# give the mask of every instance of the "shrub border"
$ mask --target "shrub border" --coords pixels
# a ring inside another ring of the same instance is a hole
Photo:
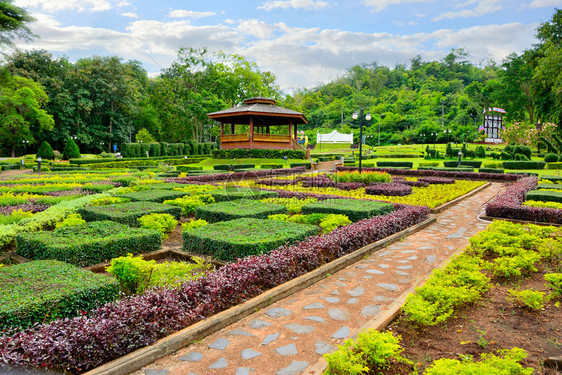
[[[136,371],[162,357],[174,352],[223,328],[271,304],[297,292],[325,278],[327,274],[336,272],[391,244],[399,241],[403,238],[419,231],[432,224],[437,220],[433,215],[429,218],[415,225],[352,252],[314,270],[271,289],[255,297],[240,305],[228,309],[166,337],[159,340],[153,344],[135,351],[87,372],[83,375],[116,375]]]

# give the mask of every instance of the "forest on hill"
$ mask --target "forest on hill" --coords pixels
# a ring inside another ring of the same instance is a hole
[[[214,141],[218,132],[217,125],[206,117],[207,113],[239,105],[244,98],[256,96],[272,97],[280,105],[303,112],[310,122],[303,128],[314,143],[317,132],[329,132],[336,129],[348,132],[358,128],[360,123],[351,119],[352,112],[361,108],[373,115],[373,120],[365,123],[366,143],[377,145],[379,126],[381,144],[474,139],[485,108],[498,107],[505,109],[508,126],[517,121],[519,128],[533,128],[536,121],[562,124],[562,10],[556,10],[551,20],[537,27],[538,43],[520,54],[512,54],[500,64],[488,60],[478,67],[468,60],[468,51],[461,48],[453,50],[441,61],[423,61],[420,56],[413,57],[408,64],[390,68],[373,63],[353,66],[341,77],[312,89],[301,89],[287,95],[279,89],[274,73],[260,71],[256,65],[242,56],[220,53],[212,54],[203,49],[181,48],[175,62],[156,77],[151,79],[138,61],[124,61],[116,57],[91,57],[72,62],[63,57],[58,58],[43,50],[18,51],[4,56],[0,71],[0,148],[2,155],[20,155],[26,150],[31,153],[45,140],[60,150],[69,138],[75,138],[82,152],[113,151],[114,145],[132,141],[182,142],[192,138],[198,141]],[[13,19],[0,17],[0,45],[9,45],[15,35],[33,37],[25,25],[30,19],[26,12],[7,1],[1,3],[12,7],[9,12],[0,7],[0,12],[12,15]]]

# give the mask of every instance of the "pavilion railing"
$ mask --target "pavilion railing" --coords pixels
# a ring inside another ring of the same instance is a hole
[[[219,136],[221,144],[222,143],[229,142],[234,142],[247,141],[249,140],[249,136],[248,132],[243,134],[221,135]]]
[[[292,138],[288,135],[268,134],[254,134],[253,139],[254,141],[273,142],[281,142],[290,143]]]

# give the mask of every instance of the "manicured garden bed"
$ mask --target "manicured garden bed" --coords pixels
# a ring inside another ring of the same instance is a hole
[[[118,284],[114,279],[107,276],[96,274],[62,262],[51,260],[43,260],[0,268],[0,321],[0,331],[9,331],[17,327],[26,327],[36,323],[42,323],[57,319],[76,316],[100,306],[117,298],[119,294]]]
[[[121,197],[130,199],[132,201],[148,201],[152,202],[161,203],[166,200],[170,200],[185,196],[186,193],[176,191],[155,189],[148,190],[128,193],[118,195]]]
[[[73,226],[65,227],[49,231],[34,233],[24,233],[17,236],[16,254],[29,259],[55,259],[84,267],[106,261],[114,257],[123,256],[129,253],[137,254],[137,253],[153,251],[159,249],[161,245],[161,237],[158,232],[141,228],[133,228],[110,221],[99,221]]]
[[[284,244],[290,244],[304,239],[318,233],[319,227],[313,225],[297,224],[282,221],[270,220],[263,220],[252,218],[243,218],[211,224],[193,230],[183,231],[183,249],[191,253],[208,254],[219,260],[230,261],[250,255],[259,255],[274,249]]]
[[[195,217],[212,223],[242,218],[256,218],[267,219],[268,216],[287,212],[286,207],[281,205],[264,203],[259,201],[238,199],[240,200],[228,201],[205,205],[196,208],[195,213]]]
[[[135,227],[139,226],[137,219],[144,215],[155,213],[166,213],[172,215],[177,220],[179,220],[181,216],[181,208],[163,204],[151,202],[138,201],[138,202],[123,203],[103,206],[82,208],[78,210],[78,213],[82,215],[83,219],[87,221],[98,221],[109,220]]]
[[[354,222],[371,217],[391,213],[394,208],[392,204],[365,200],[337,199],[330,199],[319,202],[310,204],[303,206],[302,211],[305,214],[319,213],[336,214],[344,215]]]

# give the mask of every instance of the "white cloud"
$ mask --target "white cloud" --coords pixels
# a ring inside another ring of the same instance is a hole
[[[124,12],[126,13],[122,13],[122,16],[130,18],[138,19],[139,17],[137,13],[131,12]]]
[[[474,17],[479,17],[499,11],[503,9],[503,6],[499,4],[502,0],[478,0],[477,6],[472,9],[464,9],[457,11],[446,12],[442,13],[433,19],[433,21],[437,21],[445,19],[465,18]],[[475,1],[470,1],[460,6],[462,7],[470,5],[473,5]]]
[[[251,19],[249,20],[244,20],[238,25],[237,29],[240,33],[253,36],[257,38],[263,39],[270,38],[273,34],[276,28],[276,27],[255,19]]]
[[[189,18],[196,19],[213,16],[217,13],[209,11],[207,12],[202,12],[183,10],[174,10],[170,12],[169,12],[168,16],[172,18]]]
[[[411,21],[407,22],[403,21],[391,21],[396,25],[401,27],[408,26],[415,26],[419,25],[419,23],[415,21]]]
[[[25,8],[37,8],[48,13],[52,13],[63,10],[71,10],[79,12],[87,11],[98,12],[112,9],[114,5],[119,7],[121,4],[114,4],[107,0],[16,0],[15,4]]]
[[[374,11],[381,11],[391,5],[397,5],[409,3],[425,3],[435,1],[433,0],[363,0],[363,4],[374,9]]]
[[[529,9],[537,8],[555,6],[562,6],[562,4],[560,0],[533,0],[528,6]]]
[[[258,7],[258,9],[262,9],[268,11],[275,9],[291,9],[289,8],[298,9],[312,9],[316,10],[327,7],[328,3],[324,1],[318,0],[277,0],[273,1],[269,1]]]

